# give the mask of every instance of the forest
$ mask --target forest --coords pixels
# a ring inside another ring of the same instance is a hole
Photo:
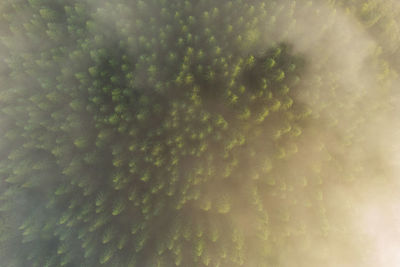
[[[400,2],[392,0],[0,0],[0,267],[175,267],[383,267],[400,266],[400,81]]]

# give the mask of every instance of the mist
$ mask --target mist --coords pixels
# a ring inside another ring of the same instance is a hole
[[[399,132],[399,94],[397,90],[399,83],[395,65],[391,70],[384,58],[374,62],[373,56],[387,49],[398,50],[380,38],[384,37],[361,24],[357,17],[350,15],[349,10],[336,5],[299,3],[295,12],[296,24],[290,31],[277,40],[292,43],[295,51],[304,55],[308,62],[308,72],[304,78],[297,100],[306,103],[313,111],[314,121],[306,128],[303,136],[307,151],[317,139],[321,144],[321,148],[314,154],[310,153],[290,167],[309,165],[311,170],[313,166],[319,166],[322,179],[322,188],[326,202],[331,204],[332,210],[327,211],[327,217],[341,224],[343,228],[327,224],[326,237],[309,240],[309,261],[304,261],[304,254],[293,256],[289,253],[284,256],[280,264],[286,266],[396,266],[400,264],[397,252],[400,244],[399,239],[397,208],[399,196],[399,166],[396,162],[399,154],[398,136]],[[398,6],[388,1],[375,4],[381,8],[391,7],[398,11]],[[328,162],[322,162],[326,153],[330,156]],[[383,82],[383,74],[388,78]],[[382,21],[391,15],[383,16]]]
[[[0,73],[0,266],[191,266],[372,267],[400,266],[400,95],[399,4],[394,1],[254,1],[137,1],[39,1],[10,1],[0,4],[1,20]]]

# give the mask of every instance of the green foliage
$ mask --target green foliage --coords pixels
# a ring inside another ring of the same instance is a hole
[[[286,40],[285,33],[295,27],[295,1],[196,1],[96,1],[36,0],[22,1],[6,0],[0,4],[0,48],[1,54],[0,133],[3,138],[0,145],[0,257],[4,266],[249,266],[279,266],[279,260],[288,256],[287,247],[301,247],[309,238],[339,232],[340,227],[327,231],[326,220],[335,220],[325,214],[333,198],[325,192],[330,184],[341,183],[322,175],[330,168],[327,162],[335,162],[347,186],[363,172],[345,162],[324,139],[340,119],[331,113],[327,123],[318,111],[312,109],[298,96],[303,94],[327,110],[339,104],[350,111],[351,107],[334,97],[327,99],[324,95],[335,96],[340,74],[317,69],[310,82],[304,79],[309,61],[288,43],[275,43],[268,39]],[[349,1],[353,11],[371,34],[381,34],[382,25],[398,25],[382,13],[382,7],[376,1]],[[390,44],[382,44],[382,55],[377,52],[375,64],[380,71],[377,84],[385,87],[396,74],[391,66],[396,61],[394,45],[399,40],[392,37]],[[351,147],[364,122],[360,121],[339,144]],[[307,153],[321,155],[321,162],[300,164]],[[307,222],[300,214],[311,214],[312,229],[300,228]],[[326,132],[317,134],[312,124],[326,126]],[[312,93],[300,91],[308,86],[316,88]],[[308,144],[306,137],[312,136],[315,143]]]

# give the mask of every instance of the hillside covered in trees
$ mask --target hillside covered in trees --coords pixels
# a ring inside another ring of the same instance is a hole
[[[400,265],[400,259],[393,251],[400,249],[399,212],[400,137],[400,106],[398,74],[400,70],[400,2],[379,0],[217,0],[1,0],[0,6],[0,267],[98,266],[137,267],[215,267],[317,267],[321,266],[383,267]]]

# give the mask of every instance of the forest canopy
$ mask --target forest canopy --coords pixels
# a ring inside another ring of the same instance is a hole
[[[197,0],[1,0],[0,6],[0,266],[9,267],[77,266],[166,267],[178,266],[253,267],[297,267],[342,266],[383,267],[400,265],[399,217],[400,131],[398,77],[400,70],[400,5],[394,0],[312,0]]]

